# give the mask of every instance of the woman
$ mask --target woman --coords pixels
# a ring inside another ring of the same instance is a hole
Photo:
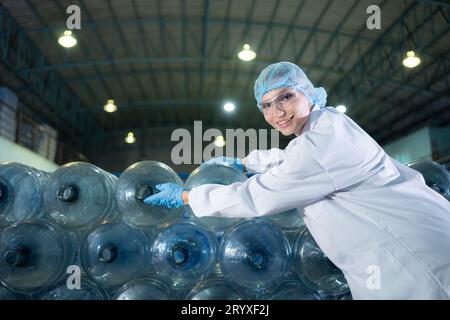
[[[254,91],[258,106],[267,122],[286,136],[296,134],[296,138],[292,140],[284,150],[253,151],[244,160],[215,158],[206,163],[225,161],[258,173],[244,182],[239,182],[226,186],[213,184],[201,185],[189,191],[173,184],[163,184],[158,186],[161,192],[146,199],[146,203],[171,207],[190,205],[195,215],[235,218],[258,217],[297,208],[306,225],[319,246],[331,261],[344,272],[354,299],[450,299],[450,203],[438,193],[427,187],[421,174],[390,158],[375,141],[348,117],[332,108],[325,108],[326,94],[324,88],[315,88],[304,73],[297,65],[287,62],[280,62],[269,66],[263,70],[255,83]]]

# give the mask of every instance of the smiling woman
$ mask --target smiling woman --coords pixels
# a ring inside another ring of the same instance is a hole
[[[300,135],[305,124],[314,105],[325,106],[327,94],[323,88],[315,88],[306,75],[298,66],[289,62],[279,62],[281,63],[271,65],[262,71],[255,83],[254,90],[258,108],[262,111],[265,119],[271,126],[280,131],[283,135],[288,136],[293,134]]]
[[[390,158],[378,144],[350,118],[332,107],[325,107],[327,94],[323,88],[315,88],[300,67],[288,62],[279,62],[266,67],[255,82],[254,92],[257,104],[267,122],[285,135],[297,135],[285,149],[253,150],[242,162],[248,172],[257,173],[243,182],[236,182],[230,185],[204,184],[193,188],[189,191],[178,188],[174,193],[181,203],[188,204],[196,217],[251,218],[265,216],[292,209],[297,209],[314,240],[332,264],[343,272],[354,299],[450,299],[450,203],[438,193],[427,187],[423,178],[419,173]],[[146,203],[163,205],[170,204],[170,197],[163,201],[153,196],[146,199]],[[367,284],[376,277],[377,291]],[[372,269],[378,271],[375,275],[371,274]]]
[[[312,105],[308,99],[300,92],[295,90],[295,87],[291,88],[285,89],[277,89],[265,94],[263,97],[263,102],[261,107],[265,119],[271,126],[280,131],[283,135],[288,136],[293,134],[300,135],[302,129],[307,120],[312,108]],[[275,95],[275,99],[271,97]]]

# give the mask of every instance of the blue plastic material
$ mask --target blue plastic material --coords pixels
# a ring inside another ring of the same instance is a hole
[[[191,291],[188,295],[186,299],[193,300],[245,300],[246,298],[245,294],[238,288],[227,281],[223,278],[219,277],[215,277],[203,281],[198,283]]]
[[[213,164],[209,165],[204,165],[195,169],[190,175],[185,184],[186,188],[191,189],[204,184],[215,184],[228,185],[237,182],[243,182],[247,179],[245,175],[231,165],[223,164]],[[232,225],[242,220],[240,219],[221,218],[213,217],[202,217],[200,218],[195,216],[190,207],[186,207],[186,215],[188,218],[202,227],[213,232],[218,233],[223,232]]]
[[[108,300],[109,298],[105,290],[104,290],[88,280],[82,280],[80,284],[80,288],[69,288],[66,283],[55,288],[47,292],[39,297],[40,300]]]
[[[44,199],[46,208],[55,222],[66,228],[76,230],[86,230],[91,229],[102,223],[114,221],[118,216],[118,211],[116,207],[114,194],[117,178],[111,174],[91,164],[83,162],[72,162],[61,167],[51,174],[45,189]]]
[[[84,242],[81,253],[81,262],[83,269],[94,282],[104,287],[112,287],[121,285],[134,278],[139,277],[149,268],[149,238],[143,231],[133,228],[124,223],[114,223],[112,224],[104,224],[91,231]]]
[[[73,263],[75,258],[75,247],[73,239],[55,225],[43,220],[28,220],[23,222],[14,224],[2,232],[0,239],[0,280],[5,286],[14,291],[22,293],[35,293],[54,285],[65,276],[67,267]]]
[[[154,241],[152,248],[152,266],[157,274],[174,288],[182,290],[193,286],[213,271],[217,256],[217,242],[213,234],[190,222],[183,222],[181,223],[176,223],[161,231]]]
[[[290,248],[288,240],[279,227],[272,223],[256,219],[242,222],[234,226],[225,233],[222,240],[219,252],[219,262],[224,276],[236,285],[250,292],[256,292],[269,289],[275,286],[286,277],[289,271],[291,263],[290,256]]]
[[[155,278],[139,278],[131,281],[122,286],[115,294],[113,299],[116,300],[171,300],[171,296],[172,296],[170,288],[165,284],[159,280]]]
[[[5,163],[0,165],[0,227],[4,227],[22,220],[43,218],[45,212],[44,210],[42,193],[48,178],[48,174],[30,167],[17,163]]]
[[[304,283],[314,291],[320,294],[327,295],[342,295],[349,292],[349,288],[342,271],[333,264],[325,255],[314,240],[309,231],[306,229],[299,233],[294,245],[294,264],[297,273]]]
[[[164,183],[174,183],[182,186],[182,181],[170,167],[160,162],[154,161],[143,161],[134,164],[127,168],[120,177],[117,184],[116,195],[118,206],[123,215],[123,220],[132,226],[142,228],[161,226],[182,218],[184,208],[169,209],[164,207],[147,205],[143,201],[145,198],[158,192],[154,186]]]
[[[450,174],[444,166],[432,161],[428,160],[417,160],[406,163],[406,166],[418,171],[423,175],[426,184],[432,189],[437,192],[450,201]]]
[[[322,300],[323,298],[321,295],[313,291],[308,287],[301,281],[296,279],[291,279],[284,281],[276,288],[269,293],[264,299],[271,300]]]

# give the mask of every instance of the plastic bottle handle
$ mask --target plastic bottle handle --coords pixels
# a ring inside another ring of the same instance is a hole
[[[79,192],[78,188],[74,185],[63,185],[58,189],[57,194],[59,199],[64,202],[72,202],[76,200],[79,196]]]
[[[187,262],[189,254],[188,255],[188,251],[185,247],[181,246],[176,246],[172,249],[172,253],[171,254],[174,264],[178,265],[182,265]]]
[[[9,265],[17,267],[23,267],[27,266],[30,260],[31,253],[30,255],[31,250],[28,247],[24,246],[20,246],[16,248],[5,252],[3,257],[5,262]]]
[[[157,193],[154,187],[146,184],[144,185],[139,185],[135,193],[135,197],[139,200],[142,201],[146,199],[148,197],[156,193]]]
[[[97,254],[97,257],[100,262],[105,263],[112,263],[117,257],[117,250],[118,252],[117,246],[116,246],[112,244],[104,244],[99,250]]]
[[[254,269],[259,270],[264,268],[266,263],[266,255],[262,252],[253,252],[255,253],[251,253],[249,257],[249,262],[250,266]]]

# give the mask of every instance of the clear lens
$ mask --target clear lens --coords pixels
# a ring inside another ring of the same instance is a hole
[[[292,89],[287,89],[289,90],[284,91],[274,98],[269,101],[262,103],[258,105],[261,111],[262,110],[265,114],[269,114],[275,112],[275,110],[274,106],[275,106],[280,110],[284,111],[286,107],[290,104],[296,99],[297,95]]]

